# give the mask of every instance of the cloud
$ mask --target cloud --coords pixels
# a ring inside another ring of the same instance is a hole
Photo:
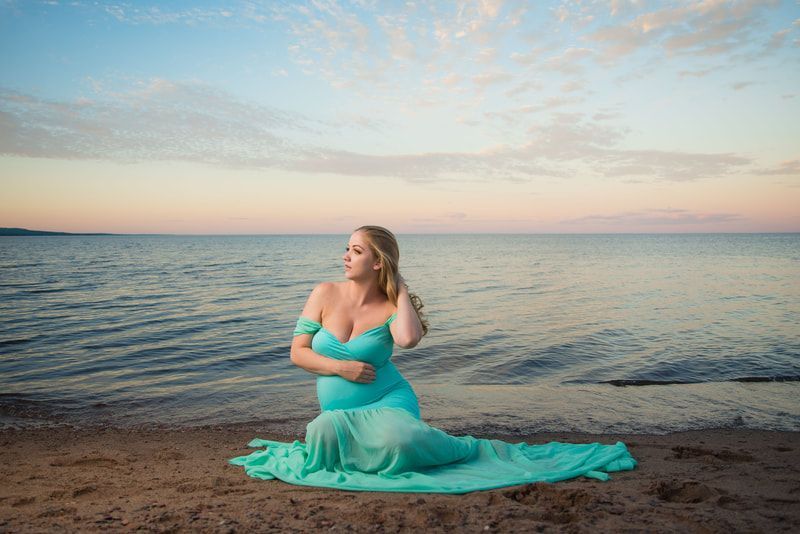
[[[591,116],[594,121],[599,121],[615,119],[620,118],[621,114],[618,112],[614,112],[598,111]]]
[[[228,94],[201,84],[178,83],[156,78],[128,92],[102,94],[103,99],[83,99],[70,102],[50,101],[11,91],[0,91],[0,153],[20,156],[75,159],[98,159],[125,162],[175,160],[239,168],[274,168],[301,172],[326,173],[354,176],[388,176],[415,182],[447,180],[454,176],[521,181],[543,176],[567,178],[578,174],[603,177],[625,177],[633,175],[653,179],[688,181],[735,173],[750,160],[733,154],[624,149],[618,147],[629,131],[607,123],[602,116],[599,122],[575,113],[552,113],[550,118],[527,129],[527,142],[516,145],[499,145],[472,152],[435,152],[375,155],[330,148],[315,142],[320,133],[340,132],[342,124],[329,124],[300,115],[237,100]],[[373,131],[383,123],[349,118],[344,122],[350,127]]]
[[[800,176],[800,159],[781,161],[777,166],[771,168],[767,168],[757,171],[757,174],[764,175],[783,175]]]
[[[396,60],[412,60],[416,58],[415,47],[407,37],[405,27],[400,23],[393,21],[388,17],[376,17],[379,23],[389,40],[389,53],[392,58]]]
[[[484,90],[491,85],[507,81],[513,78],[509,73],[501,71],[492,71],[483,73],[473,76],[472,80],[475,85],[482,90]]]
[[[285,9],[290,36],[290,57],[307,75],[321,78],[336,88],[350,88],[362,98],[381,99],[383,104],[413,106],[417,102],[429,102],[439,87],[425,83],[435,73],[455,73],[458,77],[451,78],[448,87],[480,94],[490,86],[506,84],[514,77],[498,68],[481,69],[480,65],[487,67],[500,64],[498,57],[515,23],[519,23],[526,10],[494,0],[479,0],[455,3],[368,3],[354,8],[333,2],[312,2],[307,5],[289,3]]]
[[[611,61],[646,48],[660,49],[672,55],[714,56],[729,53],[749,45],[760,38],[759,31],[763,24],[762,11],[778,5],[777,0],[746,0],[738,2],[706,1],[681,2],[659,9],[639,14],[613,25],[602,26],[587,35],[587,39],[601,46],[603,51],[602,60]],[[782,41],[784,34],[772,36],[772,47],[778,46]]]
[[[755,82],[751,81],[743,81],[739,82],[736,82],[730,85],[732,89],[737,91],[743,89],[747,87],[755,84]]]
[[[503,0],[479,0],[477,3],[477,9],[479,13],[482,17],[493,18],[497,17],[503,4]]]
[[[442,77],[441,81],[443,85],[447,87],[451,87],[456,86],[462,82],[462,76],[456,73],[450,73]]]
[[[594,51],[590,49],[581,47],[569,47],[558,55],[551,57],[544,61],[542,67],[549,70],[559,71],[565,73],[574,73],[582,71],[584,67],[580,62],[585,59],[592,57],[594,55]]]
[[[723,223],[744,220],[743,215],[732,213],[704,213],[692,212],[688,210],[667,208],[668,209],[649,209],[608,214],[596,214],[560,221],[564,224],[570,225],[587,223],[594,224],[616,224],[653,226],[670,225],[703,224]]]
[[[562,177],[591,174],[599,177],[689,181],[740,172],[753,162],[737,154],[671,151],[648,147],[630,148],[629,131],[613,124],[620,117],[580,99],[593,88],[574,75],[596,63],[646,50],[653,56],[701,56],[708,61],[683,61],[679,75],[701,79],[722,68],[712,57],[737,51],[785,48],[797,34],[800,20],[793,16],[774,24],[773,1],[742,0],[735,2],[716,0],[652,3],[641,0],[612,0],[608,2],[558,2],[554,12],[535,3],[480,0],[454,3],[385,3],[368,1],[352,4],[331,0],[313,0],[307,3],[242,2],[221,8],[183,4],[145,5],[134,2],[101,2],[43,7],[47,10],[79,9],[107,23],[178,25],[259,25],[280,37],[270,43],[285,43],[294,68],[272,65],[263,71],[299,84],[300,72],[319,79],[302,81],[314,94],[325,83],[352,91],[338,93],[343,110],[385,109],[394,120],[406,110],[464,124],[497,130],[498,122],[475,121],[486,118],[516,127],[504,138],[514,140],[483,150],[410,150],[402,154],[366,154],[366,149],[346,145],[347,136],[338,136],[336,149],[319,140],[343,125],[379,136],[390,124],[355,112],[340,115],[335,125],[267,106],[242,101],[204,84],[152,80],[124,93],[111,93],[96,84],[98,94],[86,99],[49,100],[11,91],[0,92],[0,152],[35,157],[94,158],[118,161],[181,160],[234,167],[275,168],[366,176],[391,176],[409,180],[443,180],[453,174],[524,180],[539,176]],[[765,80],[741,73],[725,82],[735,91]],[[655,62],[643,57],[640,65],[625,63],[621,70],[643,75]],[[585,104],[588,115],[555,113],[578,108],[572,104]],[[486,95],[491,89],[514,99],[502,103]],[[472,140],[481,138],[476,128],[468,130]],[[418,108],[423,106],[435,107],[436,114]],[[780,167],[763,172],[779,174]]]
[[[563,176],[562,172],[540,165],[533,161],[525,161],[503,153],[479,152],[468,153],[460,152],[439,152],[385,155],[370,155],[347,151],[333,150],[321,150],[315,155],[294,161],[288,168],[299,172],[328,173],[353,176],[383,176],[401,178],[407,181],[420,183],[447,180],[456,175],[468,175],[479,176],[483,179],[500,179],[514,181],[522,181],[524,176]]]
[[[593,170],[594,174],[607,177],[639,176],[672,181],[692,181],[713,176],[720,176],[738,172],[740,168],[750,163],[749,159],[732,154],[720,153],[696,153],[647,149],[622,149],[616,147],[628,133],[627,129],[584,120],[581,115],[560,113],[549,123],[531,128],[529,132],[533,138],[522,151],[529,156],[533,155],[555,162],[580,162]]]
[[[712,68],[704,68],[706,69],[690,70],[683,70],[679,71],[678,75],[682,78],[687,77],[695,77],[699,78],[704,77],[718,69]]]
[[[552,45],[550,46],[537,46],[524,53],[520,52],[514,52],[510,55],[510,59],[523,65],[531,65],[541,60],[546,52],[553,49]]]
[[[691,181],[737,173],[752,161],[736,154],[624,149],[615,147],[624,139],[627,130],[585,120],[580,114],[560,113],[548,122],[528,129],[529,142],[519,145],[502,145],[475,152],[434,152],[418,154],[368,155],[347,151],[324,150],[312,157],[294,162],[292,169],[307,172],[323,172],[361,176],[379,175],[397,177],[416,182],[432,181],[454,175],[471,175],[489,179],[523,181],[538,177],[554,177],[567,178],[581,174],[610,178],[627,177],[633,175],[654,179],[673,181]]]
[[[489,47],[479,49],[476,54],[476,61],[487,64],[495,63],[498,55],[498,50],[495,48]]]
[[[71,2],[69,6],[85,9],[98,8],[119,22],[136,25],[143,24],[159,25],[182,24],[190,26],[211,25],[238,26],[248,22],[262,23],[273,18],[270,12],[253,2],[248,2],[241,5],[228,8],[217,8],[199,7],[176,9],[165,6],[148,6],[137,3],[101,3],[93,5],[83,5],[78,2]]]
[[[640,31],[628,26],[609,26],[598,29],[589,35],[588,39],[600,45],[603,51],[602,60],[614,59],[631,54],[649,44],[651,39]]]
[[[577,97],[566,97],[557,96],[545,98],[539,103],[520,106],[516,108],[503,111],[492,111],[484,113],[484,117],[490,120],[498,119],[502,121],[506,124],[517,124],[525,120],[527,116],[537,113],[549,112],[557,108],[582,102],[584,99]]]
[[[308,135],[325,126],[301,115],[236,100],[225,93],[201,84],[177,83],[155,78],[125,93],[105,93],[94,99],[81,98],[71,102],[51,101],[7,90],[0,92],[0,153],[36,157],[75,159],[102,159],[119,161],[178,160],[233,166],[260,164],[268,167],[302,152],[298,145],[288,140],[294,135]]]
[[[518,84],[505,92],[505,96],[511,97],[523,94],[532,91],[537,91],[541,90],[545,87],[541,82],[532,80],[528,80]]]
[[[560,92],[565,93],[579,91],[584,90],[585,86],[586,86],[586,82],[582,80],[570,80],[563,83],[560,87]]]
[[[288,56],[305,75],[318,77],[337,89],[356,89],[361,96],[409,103],[431,99],[421,81],[433,72],[458,72],[460,87],[480,93],[490,85],[512,85],[517,89],[532,72],[543,70],[567,74],[580,71],[594,60],[604,64],[641,50],[663,53],[712,56],[732,52],[756,41],[763,42],[764,54],[784,46],[798,22],[769,36],[764,30],[764,13],[778,4],[777,0],[743,0],[736,2],[697,0],[652,4],[639,0],[612,0],[608,2],[563,1],[551,9],[521,1],[479,0],[450,3],[405,2],[397,3],[320,1],[301,2],[242,2],[219,7],[194,7],[118,2],[73,3],[77,11],[100,12],[125,24],[178,24],[219,27],[249,26],[286,33]],[[499,77],[470,70],[475,62],[502,66],[497,54],[530,69],[526,72]],[[517,47],[530,36],[533,44],[528,50]],[[702,75],[700,71],[684,70],[681,76]],[[71,9],[66,5],[51,9]],[[508,54],[512,44],[517,50]],[[416,88],[399,91],[397,87]]]
[[[629,175],[636,175],[674,181],[692,181],[738,173],[747,165],[751,163],[750,159],[728,153],[712,153],[706,154],[675,151],[649,150],[618,150],[610,149],[596,156],[597,171],[608,177],[619,177]]]
[[[381,118],[347,113],[340,113],[336,119],[336,124],[345,125],[356,125],[365,130],[369,130],[373,133],[381,133],[390,127],[390,122]]]
[[[787,28],[776,32],[772,35],[769,41],[766,45],[767,48],[771,50],[777,49],[783,46],[785,43],[787,35],[791,32],[791,28]]]

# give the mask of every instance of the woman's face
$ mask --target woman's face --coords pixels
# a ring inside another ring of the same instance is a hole
[[[377,272],[375,268],[375,258],[367,243],[364,233],[359,231],[352,234],[343,256],[345,276],[349,279],[361,279],[376,276]]]

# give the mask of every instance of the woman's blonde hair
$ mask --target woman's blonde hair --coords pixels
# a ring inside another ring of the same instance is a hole
[[[379,286],[393,304],[397,305],[398,291],[396,276],[399,271],[399,247],[394,234],[387,229],[379,226],[365,225],[354,230],[354,232],[363,232],[366,237],[367,244],[381,264],[378,281]],[[409,298],[422,325],[424,336],[428,331],[428,323],[421,311],[424,305],[419,297],[409,291]]]

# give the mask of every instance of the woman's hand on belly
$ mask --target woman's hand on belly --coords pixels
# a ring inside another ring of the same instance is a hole
[[[360,383],[370,383],[374,381],[376,377],[375,368],[370,364],[355,360],[341,360],[337,368],[337,374],[343,378],[350,381]]]

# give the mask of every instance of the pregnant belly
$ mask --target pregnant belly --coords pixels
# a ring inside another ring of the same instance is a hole
[[[317,376],[317,396],[322,410],[345,409],[357,408],[375,402],[401,384],[406,384],[405,380],[393,364],[390,362],[376,370],[376,379],[370,383],[358,383],[347,380],[339,376]]]

